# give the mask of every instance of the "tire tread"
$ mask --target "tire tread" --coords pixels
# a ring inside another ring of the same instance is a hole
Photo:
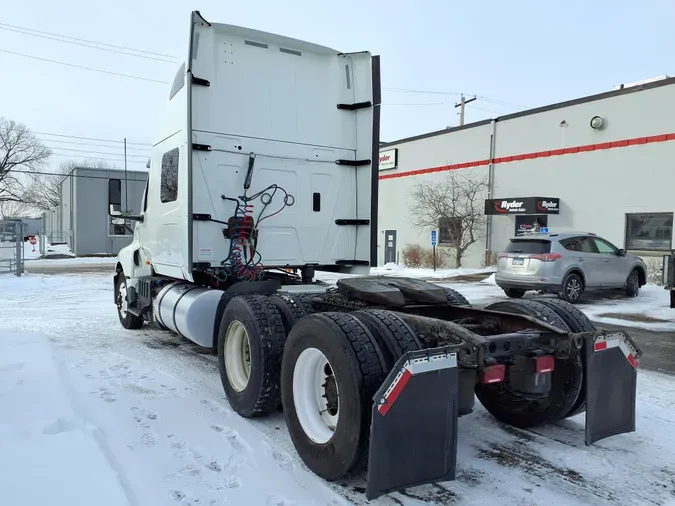
[[[256,417],[268,414],[276,410],[280,403],[280,379],[281,362],[286,335],[281,314],[272,301],[265,295],[254,294],[252,295],[241,295],[233,298],[231,302],[238,299],[246,305],[248,311],[255,321],[254,327],[261,331],[259,336],[249,336],[249,339],[259,338],[262,352],[262,358],[263,378],[260,390],[254,406],[241,415],[247,417]]]

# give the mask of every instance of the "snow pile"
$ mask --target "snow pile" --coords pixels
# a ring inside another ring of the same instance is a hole
[[[637,298],[629,298],[620,292],[615,298],[610,297],[589,303],[580,304],[579,308],[594,321],[611,324],[642,328],[657,331],[675,331],[675,309],[670,309],[669,292],[661,286],[647,284],[641,288]]]
[[[371,274],[378,275],[383,275],[395,273],[400,273],[405,271],[405,267],[396,263],[390,262],[381,267],[375,267],[371,268]]]
[[[30,269],[32,267],[40,267],[60,265],[61,266],[66,266],[70,265],[75,267],[85,265],[97,264],[108,265],[114,265],[118,262],[117,257],[74,257],[72,258],[59,258],[55,259],[49,258],[42,258],[26,262],[26,269]]]
[[[490,276],[485,279],[480,281],[481,283],[495,285],[496,287],[496,274],[494,273],[493,272]]]
[[[46,249],[46,256],[55,255],[75,256],[72,251],[67,244],[59,244],[55,245],[47,244]]]
[[[383,266],[371,268],[371,274],[376,275],[387,275],[431,280],[450,279],[454,277],[494,272],[495,268],[475,269],[466,268],[452,269],[438,269],[436,270],[424,268],[409,268],[400,264],[388,263]]]

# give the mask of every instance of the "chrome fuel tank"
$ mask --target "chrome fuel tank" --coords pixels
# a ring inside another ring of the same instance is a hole
[[[224,291],[206,288],[183,282],[178,282],[167,286],[161,290],[155,299],[153,309],[156,320],[165,327],[177,333],[203,347],[212,347],[215,317],[218,304]]]

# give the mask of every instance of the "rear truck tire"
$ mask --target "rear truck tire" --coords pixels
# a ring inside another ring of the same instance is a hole
[[[581,311],[573,305],[564,301],[555,299],[543,299],[537,302],[539,302],[549,307],[559,315],[568,326],[572,332],[592,332],[597,330],[591,320]],[[585,412],[586,408],[586,373],[583,371],[580,393],[571,409],[563,418],[569,418]],[[583,347],[581,351],[582,356],[586,356]]]
[[[381,351],[385,361],[385,372],[387,373],[391,370],[398,359],[405,353],[422,349],[422,345],[413,331],[404,320],[392,312],[384,310],[373,309],[371,310],[361,310],[349,313],[359,320],[369,331],[377,343]]]
[[[270,302],[276,307],[279,312],[282,319],[286,335],[288,335],[295,324],[307,314],[303,308],[298,302],[294,300],[292,296],[287,294],[276,294],[269,296]]]
[[[268,297],[263,295],[243,295],[234,297],[228,302],[222,317],[218,334],[218,358],[221,381],[229,403],[233,410],[243,417],[263,416],[277,410],[280,404],[280,389],[279,384],[281,360],[286,336],[282,317],[278,309]]]
[[[286,297],[290,298],[303,312],[306,315],[312,314],[316,312],[314,309],[310,298],[318,294],[306,293],[287,293]]]
[[[384,358],[373,336],[357,318],[348,313],[327,312],[306,316],[295,325],[288,338],[284,351],[281,369],[281,393],[288,430],[294,445],[301,459],[312,472],[327,480],[334,480],[357,474],[367,468],[371,414],[374,396],[386,376]]]
[[[508,373],[504,382],[490,385],[478,383],[475,390],[476,395],[487,411],[500,421],[513,426],[524,429],[565,418],[572,409],[580,395],[583,375],[583,365],[581,351],[572,345],[570,358],[565,360],[556,359],[551,376],[551,390],[541,399],[529,399],[506,388],[508,384]],[[488,305],[485,309],[528,315],[545,322],[569,333],[571,329],[555,311],[537,301],[521,300],[509,301],[505,300]]]
[[[584,286],[583,281],[579,275],[575,273],[570,273],[564,278],[559,296],[559,298],[569,303],[574,304],[579,303],[584,291]]]
[[[125,329],[135,330],[142,328],[144,320],[128,311],[127,283],[126,278],[123,272],[119,272],[118,279],[116,285],[116,291],[115,298],[118,315],[120,322]]]
[[[503,290],[507,297],[517,299],[519,299],[523,297],[525,293],[525,290],[519,289],[507,288],[503,289]]]
[[[452,304],[457,305],[471,306],[468,300],[459,292],[453,289],[446,287],[444,288],[448,302]]]
[[[626,293],[628,297],[638,297],[640,289],[639,277],[639,273],[637,269],[633,269],[627,279],[626,286]]]

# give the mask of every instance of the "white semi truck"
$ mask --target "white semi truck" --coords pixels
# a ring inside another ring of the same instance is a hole
[[[135,224],[132,243],[120,252],[114,275],[114,298],[121,324],[128,330],[156,324],[217,352],[224,393],[233,410],[245,417],[263,416],[281,408],[298,455],[311,471],[330,481],[367,471],[367,499],[411,486],[455,479],[458,416],[472,413],[475,397],[500,421],[523,429],[586,413],[586,444],[635,429],[636,376],[640,351],[626,333],[597,330],[577,308],[558,300],[504,300],[483,308],[472,307],[458,292],[419,280],[369,276],[369,268],[377,262],[377,229],[380,80],[379,58],[367,52],[346,53],[299,40],[245,28],[208,22],[197,10],[191,14],[188,51],[168,94],[167,112],[154,147],[140,216],[121,215],[121,182],[110,182],[109,201],[111,219]],[[318,290],[312,282],[317,270],[357,275],[341,278],[334,288]]]

